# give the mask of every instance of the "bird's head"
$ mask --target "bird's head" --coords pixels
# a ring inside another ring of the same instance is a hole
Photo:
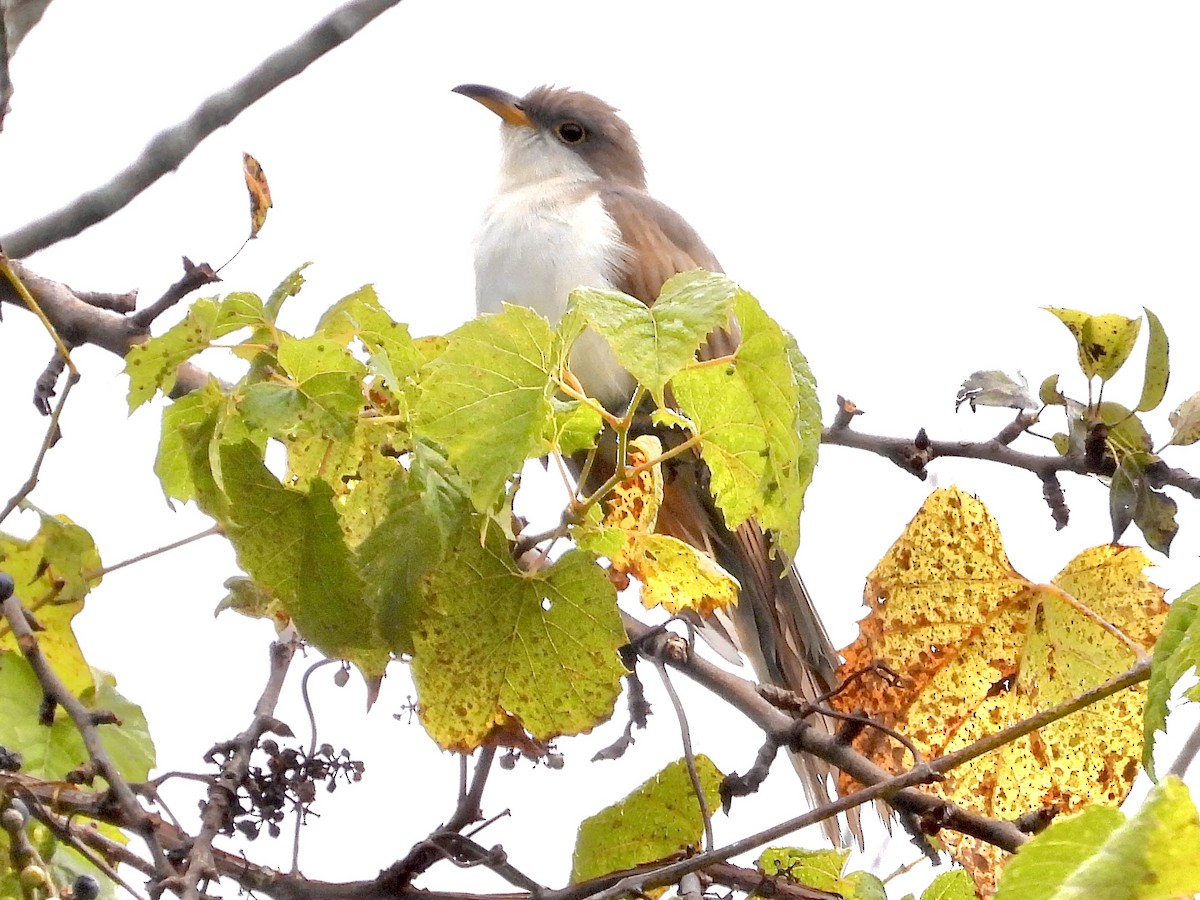
[[[629,127],[612,106],[587,93],[549,86],[537,87],[521,98],[485,85],[465,84],[452,89],[482,104],[501,118],[503,142],[502,181],[513,187],[560,177],[571,177],[583,180],[597,178],[645,190],[645,173],[637,144]]]

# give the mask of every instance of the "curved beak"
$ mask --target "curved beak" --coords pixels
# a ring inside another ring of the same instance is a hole
[[[518,97],[493,87],[475,84],[464,84],[451,89],[456,93],[471,98],[486,107],[509,124],[533,128],[533,123],[526,114]]]

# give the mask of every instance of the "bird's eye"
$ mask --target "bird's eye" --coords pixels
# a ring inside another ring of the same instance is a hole
[[[587,131],[583,126],[575,122],[569,121],[557,125],[556,132],[560,139],[569,144],[576,144],[581,142],[587,137]]]

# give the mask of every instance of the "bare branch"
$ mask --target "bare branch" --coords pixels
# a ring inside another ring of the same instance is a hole
[[[278,727],[278,722],[273,716],[296,645],[289,643],[272,643],[270,650],[270,669],[267,682],[255,708],[250,726],[221,748],[229,753],[214,784],[210,788],[201,814],[202,828],[188,852],[185,875],[172,879],[172,886],[179,889],[184,900],[200,900],[199,884],[220,874],[214,859],[212,843],[215,837],[226,830],[231,819],[237,793],[249,774],[251,757],[261,737],[268,731]]]
[[[187,119],[152,138],[135,161],[104,185],[80,196],[65,207],[0,238],[0,245],[13,257],[22,258],[73,236],[113,215],[161,177],[176,169],[207,136],[231,122],[244,110],[275,88],[304,71],[313,62],[351,37],[386,10],[398,4],[401,0],[352,0],[331,14],[291,44],[269,56],[249,73],[230,87],[207,98]]]
[[[1067,472],[1083,475],[1111,475],[1113,471],[1112,459],[1105,454],[1071,453],[1064,455],[1040,455],[1013,449],[1008,443],[1014,438],[1006,427],[996,438],[981,442],[932,440],[921,430],[916,438],[910,439],[868,434],[849,428],[850,418],[839,414],[832,426],[823,430],[821,443],[863,450],[882,456],[922,480],[926,478],[928,464],[940,457],[953,457],[993,462],[1032,472],[1043,481],[1043,493],[1058,528],[1062,528],[1067,516],[1067,508],[1057,477],[1058,473]],[[1171,486],[1200,499],[1200,478],[1182,469],[1163,466],[1157,486]]]
[[[1200,724],[1198,724],[1185,741],[1179,753],[1169,769],[1168,774],[1183,779],[1188,769],[1200,751]]]
[[[222,533],[224,528],[219,524],[215,524],[209,528],[165,545],[139,554],[98,570],[90,570],[84,573],[84,577],[90,579],[100,577],[125,567],[187,545],[203,538]]]
[[[686,763],[692,787],[704,825],[705,850],[712,850],[714,845],[711,815],[697,769],[690,730],[685,709],[668,675],[665,664],[661,658],[655,658],[653,662],[671,701],[678,720]]]
[[[775,898],[775,900],[838,900],[842,895],[836,894],[797,884],[786,879],[766,876],[757,871],[728,863],[717,863],[707,867],[702,871],[714,882],[744,892],[751,897],[757,896]]]
[[[481,799],[495,755],[495,748],[485,747],[480,750],[470,787],[460,794],[459,801],[451,817],[425,840],[414,846],[405,857],[380,874],[380,881],[385,890],[400,892],[408,889],[413,879],[446,854],[437,839],[450,835],[455,835],[468,825],[481,817]]]
[[[824,429],[821,439],[823,443],[865,450],[884,457],[910,473],[924,479],[926,466],[938,457],[953,457],[991,461],[1026,470],[1043,477],[1064,471],[1082,474],[1098,474],[1082,455],[1065,455],[1043,456],[1016,450],[996,439],[981,442],[922,440],[920,448],[916,439],[890,437],[864,433],[845,427],[832,427]]]
[[[17,595],[11,594],[3,599],[2,609],[20,649],[36,676],[47,698],[65,710],[79,732],[90,758],[95,764],[106,781],[130,827],[142,836],[150,852],[156,875],[160,881],[168,878],[172,870],[148,817],[130,787],[117,768],[100,738],[97,728],[98,716],[96,711],[88,710],[67,688],[51,667],[42,653],[37,639],[30,628],[22,605]]]
[[[92,344],[123,358],[132,347],[149,339],[148,328],[140,325],[130,316],[91,302],[96,296],[116,296],[76,291],[66,284],[38,275],[20,262],[10,260],[10,265],[68,347]],[[193,363],[184,363],[177,371],[176,383],[171,393],[172,398],[182,396],[203,386],[211,375]],[[0,280],[0,303],[9,303],[25,308],[25,304],[6,280]],[[208,267],[202,264],[193,268],[200,271]],[[195,286],[200,286],[193,280],[188,281]]]
[[[221,280],[208,263],[195,264],[185,255],[182,261],[184,273],[178,281],[171,285],[161,297],[149,306],[130,315],[129,319],[133,327],[143,331],[148,330],[151,324],[164,312],[193,291],[207,284]]]
[[[47,454],[57,441],[60,434],[59,423],[62,411],[71,389],[79,381],[80,375],[78,371],[73,371],[69,376],[58,402],[54,408],[44,437],[37,456],[26,480],[0,511],[0,522],[7,518],[37,485],[43,463]],[[56,352],[55,359],[62,359]]]
[[[718,695],[747,716],[770,737],[799,751],[812,753],[845,772],[867,788],[721,849],[696,856],[691,861],[725,859],[875,798],[884,798],[899,810],[980,839],[1013,852],[1026,841],[1026,835],[1012,823],[997,821],[971,812],[911,787],[928,781],[942,773],[1000,747],[1149,677],[1149,660],[1142,660],[1123,674],[1064,703],[1052,707],[970,745],[895,776],[870,761],[835,736],[825,734],[803,722],[793,720],[761,697],[753,684],[718,667],[694,654],[674,654],[661,657]],[[654,653],[653,643],[671,638],[623,614],[624,625],[632,641]],[[692,868],[667,867],[650,882],[637,884],[639,889],[671,884]],[[577,900],[565,895],[553,900]]]

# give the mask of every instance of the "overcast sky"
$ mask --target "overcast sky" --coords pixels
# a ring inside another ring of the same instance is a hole
[[[449,89],[460,82],[488,83],[518,93],[547,82],[593,91],[621,109],[641,141],[653,193],[679,210],[700,232],[730,273],[795,335],[816,373],[827,422],[839,392],[867,411],[855,426],[878,433],[978,439],[1000,430],[1005,413],[953,413],[959,381],[981,367],[1023,372],[1033,384],[1061,372],[1063,389],[1084,396],[1069,334],[1041,305],[1138,315],[1145,304],[1159,314],[1174,342],[1173,377],[1163,410],[1148,421],[1159,441],[1167,437],[1166,412],[1200,388],[1196,303],[1200,295],[1200,7],[1190,3],[811,3],[612,0],[596,3],[409,0],[252,108],[113,219],[28,261],[39,272],[89,290],[139,289],[147,302],[178,277],[180,255],[219,264],[235,250],[248,227],[240,152],[253,152],[269,176],[276,205],[259,240],[225,270],[222,289],[267,292],[298,263],[314,263],[285,324],[300,332],[331,302],[367,282],[416,334],[446,332],[473,314],[472,237],[494,183],[499,151],[495,116]],[[319,19],[330,3],[211,0],[207,3],[57,0],[13,60],[14,102],[0,138],[0,166],[6,174],[0,234],[58,206],[124,167],[150,137]],[[168,767],[194,768],[208,741],[242,730],[262,681],[268,626],[210,614],[235,563],[217,539],[108,577],[80,622],[87,653],[148,711]],[[194,509],[168,510],[151,472],[160,404],[126,417],[121,361],[87,347],[76,355],[85,375],[64,416],[65,441],[51,453],[33,502],[90,528],[109,563],[207,527]],[[380,708],[363,720],[361,687],[321,688],[322,737],[366,759],[371,787],[337,794],[305,871],[315,878],[369,877],[449,813],[453,787],[421,792],[456,767],[418,731],[390,719],[411,689],[400,672],[386,683]],[[832,446],[824,449],[804,518],[800,564],[839,646],[854,639],[864,577],[905,526],[930,488],[878,459]],[[1110,538],[1104,488],[1079,478],[1065,481],[1072,525],[1056,534],[1034,476],[950,460],[936,464],[937,481],[976,492],[998,517],[1015,567],[1030,579],[1047,581],[1080,550]],[[51,349],[31,317],[9,309],[2,327],[5,497],[22,482],[45,425],[27,399]],[[585,760],[612,730],[565,747],[568,769],[498,778],[487,811],[593,787],[600,776]],[[561,805],[497,825],[484,841],[520,846],[521,835],[549,831],[512,860],[556,884],[572,829],[557,823]],[[1184,498],[1171,562],[1151,552],[1170,596],[1200,580],[1200,524],[1193,501]],[[635,757],[603,771],[612,799],[679,754],[674,726],[662,715]],[[344,823],[387,796],[390,845],[366,851]],[[703,747],[727,770],[749,766],[754,742],[718,743],[729,723],[698,724]],[[772,782],[777,806],[791,815],[800,793],[781,770]],[[1107,398],[1136,403],[1140,373],[1115,380]],[[1200,451],[1185,447],[1167,459],[1200,472]],[[732,839],[751,827],[745,819],[719,823],[719,838]],[[752,798],[743,808],[766,817],[771,798]],[[590,794],[578,802],[589,813],[611,798]],[[302,722],[293,698],[286,717]]]

